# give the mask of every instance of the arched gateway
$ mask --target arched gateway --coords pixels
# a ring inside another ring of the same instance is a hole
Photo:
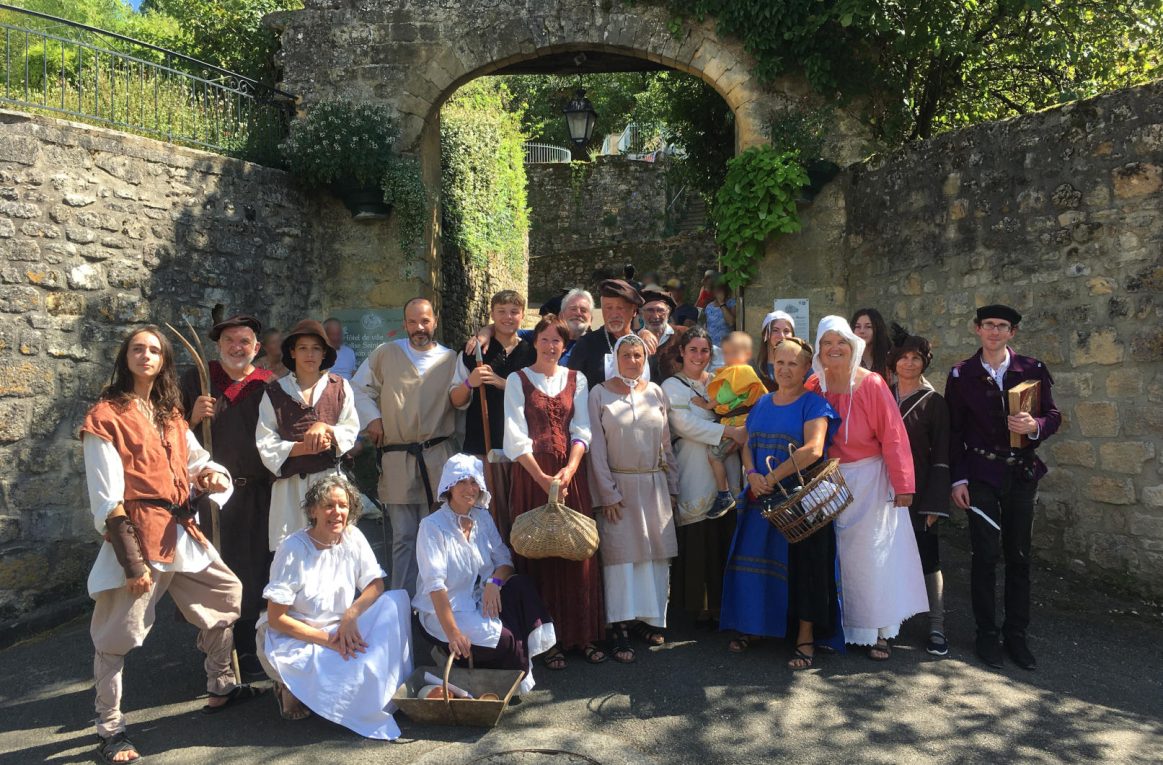
[[[428,188],[438,188],[440,168],[439,119],[441,105],[462,85],[480,75],[568,71],[583,52],[582,72],[673,68],[702,78],[722,96],[736,116],[736,152],[764,141],[762,126],[767,114],[792,99],[801,100],[810,93],[805,81],[787,77],[764,88],[752,74],[754,61],[737,40],[719,37],[711,20],[686,23],[672,33],[668,11],[655,5],[629,5],[617,0],[306,0],[304,10],[274,14],[267,21],[281,32],[282,87],[300,96],[303,109],[320,100],[342,97],[384,104],[397,113],[402,129],[399,148],[419,154]],[[416,291],[436,293],[439,258],[430,225],[424,253],[401,253],[393,237],[384,236],[370,248],[366,233],[350,251],[335,253],[359,265],[338,266],[343,273],[334,282],[345,294],[324,294],[325,304],[397,305]],[[356,250],[376,249],[376,258],[361,256]]]

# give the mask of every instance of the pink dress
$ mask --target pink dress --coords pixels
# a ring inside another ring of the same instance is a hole
[[[900,413],[885,381],[878,375],[870,372],[851,393],[821,393],[842,418],[829,453],[840,460],[842,474],[853,495],[853,503],[835,522],[841,577],[843,627],[846,643],[871,646],[880,638],[895,638],[904,619],[929,609],[919,555],[907,508],[893,506],[896,494],[913,494],[915,483],[909,440]],[[820,393],[819,378],[811,378],[804,387]]]

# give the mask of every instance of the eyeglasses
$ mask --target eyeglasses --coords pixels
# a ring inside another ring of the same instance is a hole
[[[1012,328],[1011,324],[1003,322],[991,322],[987,321],[981,323],[979,326],[984,330],[990,332],[1009,332]]]

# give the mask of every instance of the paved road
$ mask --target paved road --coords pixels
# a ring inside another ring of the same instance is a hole
[[[1163,623],[1157,607],[1095,591],[1082,582],[1043,570],[1036,572],[1037,603],[1031,644],[1042,665],[1037,672],[987,669],[974,659],[965,577],[967,554],[958,544],[946,544],[951,657],[936,660],[917,648],[924,640],[923,618],[906,625],[902,643],[888,664],[873,663],[861,653],[823,657],[814,670],[793,674],[783,667],[789,648],[778,642],[759,643],[744,657],[726,653],[727,637],[679,622],[665,647],[640,652],[638,664],[589,667],[576,658],[564,672],[537,671],[538,685],[493,731],[417,726],[400,715],[403,743],[370,742],[317,718],[299,724],[281,721],[269,696],[210,719],[200,715],[200,662],[190,626],[174,623],[166,607],[146,645],[127,660],[125,697],[133,737],[152,763],[313,762],[524,765],[646,765],[827,761],[876,763],[1071,762],[1163,763]],[[92,730],[91,647],[83,619],[0,653],[0,762],[84,762],[90,758],[94,742]],[[369,539],[379,542],[379,525],[364,520]]]

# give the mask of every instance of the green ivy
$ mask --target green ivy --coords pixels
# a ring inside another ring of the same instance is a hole
[[[423,182],[418,160],[414,157],[396,156],[389,165],[381,181],[385,203],[392,206],[398,217],[399,236],[401,248],[406,252],[422,241],[429,206],[427,194]]]
[[[721,261],[727,282],[733,288],[741,287],[751,280],[764,253],[765,240],[772,233],[792,233],[801,230],[796,208],[797,191],[810,182],[795,152],[782,151],[770,146],[759,146],[748,149],[728,162],[725,181],[716,194],[712,212],[717,230],[717,239],[723,250]]]
[[[353,179],[359,186],[370,188],[378,187],[395,158],[392,146],[399,134],[396,122],[386,107],[343,100],[321,102],[312,106],[306,116],[292,123],[289,136],[280,145],[286,168],[307,187],[319,187]]]
[[[512,270],[521,269],[525,255],[529,221],[526,196],[526,180],[520,110],[512,111],[507,89],[495,81],[480,79],[467,84],[447,102],[441,112],[442,192],[444,237],[463,251],[474,266],[483,268],[498,260]]]

